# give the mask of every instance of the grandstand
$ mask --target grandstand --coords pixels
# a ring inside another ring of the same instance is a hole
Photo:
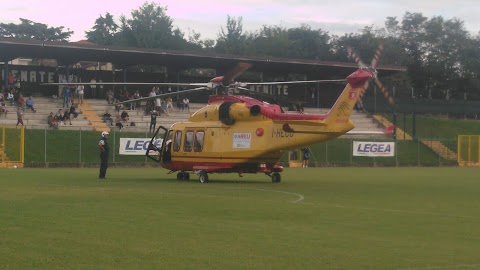
[[[83,105],[79,105],[76,111],[79,113],[78,117],[72,120],[72,125],[68,122],[64,125],[59,126],[60,130],[74,130],[119,131],[118,127],[110,126],[102,120],[102,116],[107,109],[112,114],[112,118],[115,118],[115,108],[108,104],[106,100],[96,99],[85,99]],[[45,97],[34,97],[34,105],[36,112],[29,110],[24,110],[24,123],[26,128],[39,129],[50,128],[47,123],[47,118],[50,112],[56,113],[59,109],[66,110],[63,107],[63,99],[59,98]],[[163,114],[157,118],[157,126],[162,125],[168,127],[176,122],[182,121],[186,121],[192,113],[206,105],[201,103],[190,103],[190,112],[176,109],[167,116]],[[130,126],[126,127],[125,131],[132,132],[144,132],[148,131],[150,122],[150,114],[145,114],[144,107],[141,103],[137,110],[127,110],[130,117],[130,122],[134,122],[136,126]],[[359,112],[353,111],[351,117],[356,127],[353,131],[381,131],[384,129],[374,119],[364,112]],[[7,108],[9,111],[6,117],[0,114],[0,125],[9,126],[13,126],[17,124],[16,105],[13,106],[7,101]],[[305,113],[325,113],[329,109],[321,108],[305,108]],[[359,137],[359,135],[344,135],[344,137]]]
[[[56,113],[60,109],[64,110],[65,108],[62,107],[62,101],[58,99],[39,97],[34,97],[34,106],[37,112],[33,112],[29,109],[25,109],[24,114],[23,120],[25,127],[30,128],[42,128],[48,127],[47,122],[47,118],[50,112]],[[0,117],[0,125],[11,126],[16,125],[17,121],[17,105],[12,105],[8,102],[6,102],[8,113],[6,117],[2,114]],[[88,126],[88,121],[83,119],[83,118],[80,114],[76,119],[72,120],[72,124],[71,129],[79,129]],[[78,108],[76,112],[79,112]]]

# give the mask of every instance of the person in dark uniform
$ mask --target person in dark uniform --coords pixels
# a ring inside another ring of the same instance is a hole
[[[100,150],[100,154],[101,162],[100,166],[99,179],[106,179],[105,175],[108,167],[109,151],[108,141],[109,133],[105,131],[103,132],[102,133],[102,137],[98,144],[98,146]]]
[[[306,168],[307,167],[308,167],[310,155],[311,154],[308,148],[306,147],[301,149],[302,151],[302,167]]]
[[[151,118],[150,123],[149,132],[155,132],[156,124],[156,120],[158,115],[156,110],[153,110],[151,113]]]

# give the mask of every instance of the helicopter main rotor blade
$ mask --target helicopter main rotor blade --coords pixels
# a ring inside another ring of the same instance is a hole
[[[266,93],[254,91],[247,88],[241,87],[237,87],[238,90],[243,91],[250,94],[254,96],[259,96],[264,97],[277,102],[282,102],[285,104],[291,104],[302,105],[308,102],[305,101],[291,99],[286,96],[278,95],[271,95]]]
[[[388,91],[383,85],[378,78],[375,78],[375,82],[384,96],[387,101],[388,101],[390,105],[395,106],[395,102],[393,97],[392,97]]]
[[[47,85],[47,86],[51,85],[55,86],[62,85],[96,85],[123,85],[121,86],[130,85],[160,85],[181,86],[203,86],[205,87],[209,84],[205,83],[169,83],[153,82],[139,83],[141,82],[136,83],[132,82],[131,83],[127,82],[99,82],[95,83],[85,82],[86,83],[78,82],[74,83],[70,82],[72,83],[43,83],[39,85]]]
[[[242,87],[244,84],[245,86],[250,85],[272,85],[291,84],[311,83],[321,83],[340,82],[346,82],[346,80],[344,79],[333,79],[331,80],[315,80],[295,81],[281,81],[271,82],[245,83],[241,83]]]
[[[254,95],[269,98],[274,98],[275,96],[266,93],[254,91],[250,89],[242,87],[236,87],[236,89],[252,95]]]
[[[181,91],[168,93],[156,95],[156,96],[147,97],[143,97],[141,98],[128,100],[120,102],[111,105],[123,104],[141,101],[146,100],[156,99],[159,98],[171,96],[180,95],[187,93],[191,93],[206,90],[210,89],[206,87],[198,87],[200,88],[195,88]]]
[[[236,67],[228,71],[224,76],[222,82],[223,85],[226,86],[233,82],[235,79],[237,77],[251,67],[252,65],[248,63],[245,63],[241,62],[243,63],[238,63]]]

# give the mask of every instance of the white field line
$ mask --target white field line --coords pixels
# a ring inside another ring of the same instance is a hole
[[[304,196],[300,194],[291,192],[281,191],[277,190],[263,189],[250,188],[246,188],[244,189],[254,190],[263,191],[274,192],[287,194],[297,196],[298,198],[297,200],[291,201],[289,202],[292,203],[296,203],[300,202],[304,200]]]

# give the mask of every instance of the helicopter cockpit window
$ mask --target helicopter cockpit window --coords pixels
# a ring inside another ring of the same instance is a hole
[[[175,135],[174,140],[173,150],[176,152],[178,152],[180,149],[182,133],[181,131],[176,131]]]
[[[184,147],[184,151],[186,152],[190,152],[192,151],[192,147],[194,139],[194,132],[192,131],[187,131],[185,135]]]
[[[194,150],[195,152],[199,152],[202,151],[204,142],[204,131],[198,131],[195,133]]]

